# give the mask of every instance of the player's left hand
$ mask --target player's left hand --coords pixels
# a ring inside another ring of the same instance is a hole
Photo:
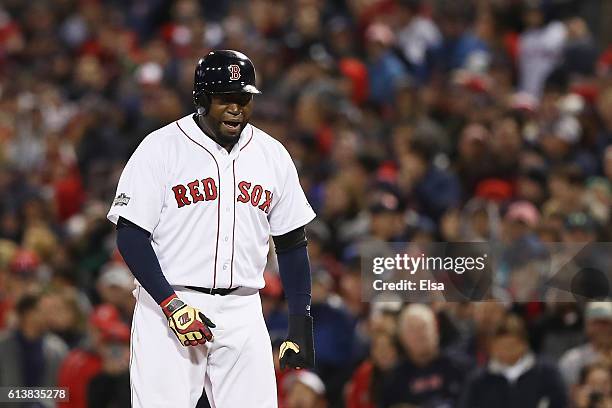
[[[199,310],[186,304],[175,295],[169,301],[162,305],[162,309],[168,320],[168,324],[182,345],[187,346],[196,346],[212,340],[213,336],[210,328],[214,328],[217,326]]]
[[[281,369],[288,367],[298,368],[314,368],[315,362],[315,357],[313,335],[313,321],[311,316],[301,315],[289,315],[289,330],[287,338],[280,346],[279,360]]]

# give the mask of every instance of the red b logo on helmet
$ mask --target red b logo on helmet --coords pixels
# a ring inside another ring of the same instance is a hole
[[[240,73],[240,67],[237,65],[233,64],[228,66],[228,68],[230,72],[230,80],[236,80],[240,79],[241,74]]]

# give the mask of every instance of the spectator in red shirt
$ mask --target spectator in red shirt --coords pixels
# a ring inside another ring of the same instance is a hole
[[[383,385],[385,381],[390,375],[398,362],[399,352],[396,338],[393,334],[385,332],[380,332],[373,335],[370,353],[370,358],[362,363],[355,372],[346,390],[346,408],[372,408],[376,407],[382,398]]]
[[[89,320],[89,343],[83,347],[72,350],[66,357],[60,366],[58,386],[63,387],[68,387],[70,395],[69,401],[58,404],[58,408],[87,408],[87,389],[92,379],[102,371],[103,365],[102,353],[108,343],[117,342],[128,342],[130,337],[129,327],[121,321],[119,312],[113,305],[105,304],[95,308]]]

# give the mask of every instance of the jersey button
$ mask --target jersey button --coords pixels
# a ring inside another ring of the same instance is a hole
[[[227,242],[229,239],[229,237],[227,236],[224,237],[225,242]]]

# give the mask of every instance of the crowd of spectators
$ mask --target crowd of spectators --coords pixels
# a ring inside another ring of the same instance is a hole
[[[359,253],[363,242],[498,242],[515,246],[515,253],[535,252],[541,243],[606,242],[612,241],[612,23],[612,1],[596,0],[5,0],[0,3],[0,330],[0,385],[69,386],[71,399],[60,408],[129,406],[129,343],[134,281],[115,248],[114,226],[105,219],[122,167],[141,140],[151,131],[194,111],[191,95],[195,62],[213,48],[242,50],[256,65],[259,90],[252,122],[282,142],[293,156],[305,191],[318,217],[307,229],[313,278],[312,311],[315,323],[316,371],[277,372],[280,405],[284,408],[473,407],[539,407],[612,408],[612,303],[585,300],[610,300],[609,263],[595,268],[573,283],[581,296],[569,299],[529,297],[529,267],[518,282],[506,276],[507,295],[495,302],[437,302],[430,304],[362,301]],[[261,301],[274,345],[285,335],[287,316],[280,284],[271,255]]]

